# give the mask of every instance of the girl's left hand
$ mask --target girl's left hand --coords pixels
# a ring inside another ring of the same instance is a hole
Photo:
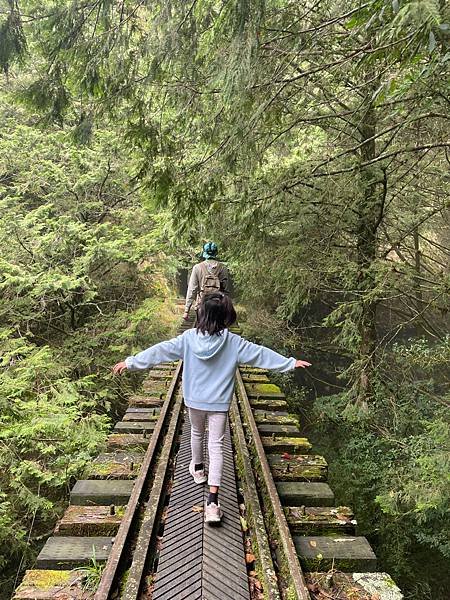
[[[311,363],[310,363],[306,361],[301,360],[297,360],[295,366],[297,368],[305,368],[311,366]]]
[[[125,362],[123,361],[118,363],[113,367],[113,373],[114,375],[119,374],[120,376],[123,372],[123,371],[127,369],[127,366]]]

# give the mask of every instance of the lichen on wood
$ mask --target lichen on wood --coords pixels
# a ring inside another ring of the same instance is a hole
[[[306,506],[296,507],[284,507],[284,511],[291,530],[296,533],[300,533],[304,535],[321,535],[335,533],[347,533],[354,534],[356,523],[353,512],[349,507],[312,507]]]
[[[288,407],[286,400],[277,399],[265,398],[267,399],[259,398],[251,398],[250,401],[251,407],[254,409],[258,409],[263,410],[265,409],[269,411],[287,411]]]
[[[262,414],[258,413],[254,415],[255,421],[258,425],[261,424],[266,424],[289,425],[298,425],[298,420],[292,415],[278,415],[271,413],[270,415],[262,413]]]
[[[88,506],[70,505],[56,527],[55,531],[55,535],[77,536],[113,536],[116,534],[121,522],[125,510],[125,506],[118,506],[114,507],[114,514],[111,515],[109,506]]]
[[[93,597],[93,594],[86,590],[83,584],[85,577],[83,570],[67,570],[36,569],[26,571],[23,581],[14,593],[13,600],[87,600]]]
[[[148,395],[136,395],[130,396],[129,401],[129,407],[137,407],[150,408],[157,407],[161,406],[163,400],[167,392],[166,390],[158,388],[157,390],[153,392]]]
[[[310,450],[312,446],[307,438],[293,437],[289,437],[285,436],[281,437],[273,437],[263,436],[261,439],[264,447],[269,452],[274,451],[294,454],[298,454]]]
[[[326,461],[321,455],[297,455],[289,458],[285,458],[281,455],[269,455],[268,458],[273,476],[276,481],[322,481],[326,479],[328,466]]]
[[[110,461],[102,463],[94,462],[87,468],[85,475],[86,479],[132,479],[136,478],[139,472],[140,464],[132,463],[122,463]]]
[[[108,449],[114,449],[125,448],[128,450],[139,450],[147,448],[150,440],[150,436],[144,437],[140,435],[134,434],[112,434],[108,436]]]
[[[274,394],[279,395],[283,393],[281,389],[277,385],[269,383],[247,383],[244,388],[253,395],[261,395]]]

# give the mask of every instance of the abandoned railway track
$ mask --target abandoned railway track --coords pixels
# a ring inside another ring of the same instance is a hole
[[[205,526],[203,516],[206,486],[196,486],[188,472],[190,457],[190,425],[184,410],[181,388],[182,361],[154,367],[150,370],[141,394],[130,398],[128,409],[109,436],[106,450],[95,459],[72,489],[68,508],[39,554],[34,569],[27,571],[21,584],[14,593],[13,600],[51,600],[85,599],[106,600],[110,598],[169,600],[234,600],[255,598],[308,600],[316,598],[398,600],[403,597],[389,576],[376,570],[376,558],[366,538],[356,535],[356,521],[350,507],[334,507],[334,495],[327,482],[327,464],[324,458],[311,452],[311,443],[302,436],[297,419],[289,413],[287,401],[281,389],[271,383],[267,371],[243,366],[236,372],[236,392],[232,403],[225,441],[224,475],[220,498],[226,515],[220,527]],[[193,324],[183,323],[181,331]]]

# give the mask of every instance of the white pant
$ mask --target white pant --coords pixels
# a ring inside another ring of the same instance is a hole
[[[205,411],[192,408],[189,408],[189,414],[191,426],[191,442],[192,460],[194,464],[199,464],[204,462],[203,448],[206,423],[208,417],[208,447],[209,461],[208,484],[211,486],[220,486],[223,468],[223,443],[228,412],[221,412]]]

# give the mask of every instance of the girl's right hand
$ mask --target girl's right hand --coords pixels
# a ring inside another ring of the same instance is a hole
[[[127,369],[127,366],[125,362],[124,361],[116,364],[113,368],[113,373],[114,375],[119,374],[120,376],[123,372],[123,371]]]
[[[297,360],[295,366],[295,368],[305,368],[311,366],[311,363],[310,363],[306,361],[301,360]]]

